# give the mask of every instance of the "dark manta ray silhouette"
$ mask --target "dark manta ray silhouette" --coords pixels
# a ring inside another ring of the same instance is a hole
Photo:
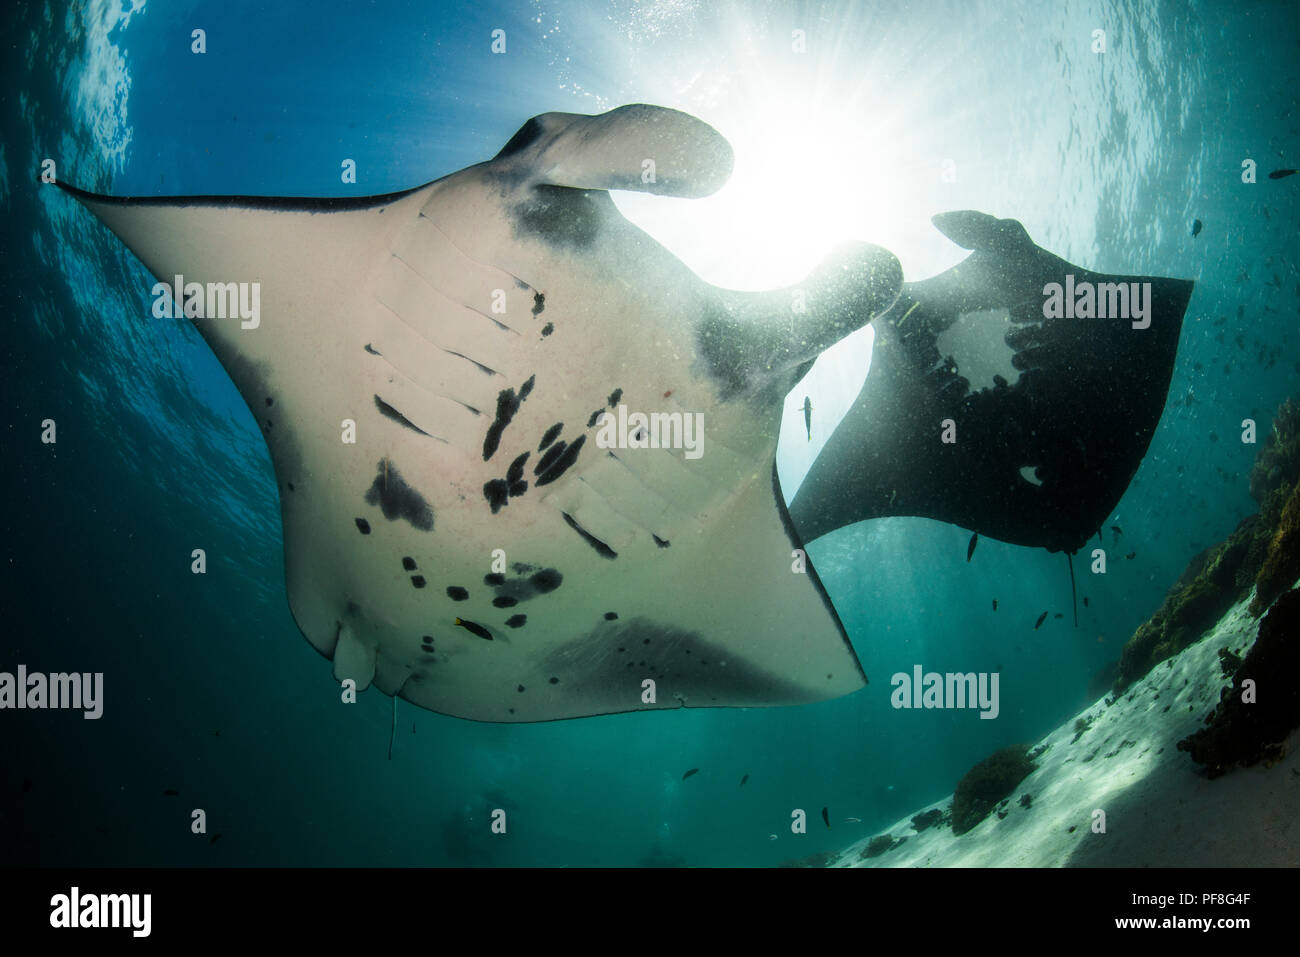
[[[334,662],[334,675],[443,713],[488,721],[530,721],[686,706],[765,706],[819,701],[859,689],[867,680],[813,568],[796,574],[791,553],[802,546],[776,478],[775,453],[784,397],[821,351],[891,308],[903,287],[898,260],[877,246],[845,244],[800,285],[812,307],[792,317],[791,292],[741,293],[711,287],[618,213],[606,190],[631,189],[682,197],[706,196],[731,173],[731,147],[710,126],[678,111],[633,104],[597,116],[551,113],[530,119],[493,159],[403,193],[346,199],[238,197],[111,198],[63,186],[120,237],[176,295],[262,425],[280,490],[289,606],[308,641]],[[229,317],[238,283],[259,284],[258,321]],[[685,445],[684,422],[702,414],[702,445]],[[985,507],[977,494],[959,523]],[[924,401],[927,389],[910,382],[909,394]]]
[[[972,254],[947,272],[919,283],[907,283],[889,312],[875,320],[871,366],[859,396],[813,464],[789,509],[798,531],[807,542],[853,522],[880,516],[920,516],[939,519],[1009,543],[1073,553],[1101,528],[1135,474],[1163,410],[1192,281],[1101,274],[1071,264],[1033,244],[1021,224],[968,210],[934,216],[935,227]],[[1064,293],[1092,288],[1093,311],[1117,312],[1110,284],[1126,284],[1127,292],[1151,290],[1146,318],[1129,318],[1140,301],[1129,303],[1128,315],[1103,318],[1043,318],[1052,283]],[[993,377],[982,388],[961,374],[968,362]],[[960,348],[964,339],[970,359],[956,359],[947,347]],[[996,350],[1003,341],[1003,367],[995,371]]]

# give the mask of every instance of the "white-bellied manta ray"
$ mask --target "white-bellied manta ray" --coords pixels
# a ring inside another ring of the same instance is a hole
[[[689,115],[659,107],[631,104],[597,116],[551,113],[531,118],[493,159],[403,193],[348,199],[229,197],[112,198],[59,184],[100,218],[163,283],[259,283],[260,323],[204,316],[207,298],[189,304],[197,325],[252,410],[269,447],[281,500],[288,600],[301,631],[334,665],[334,674],[444,714],[486,721],[521,722],[687,706],[767,706],[813,702],[853,692],[867,681],[836,613],[802,548],[776,477],[775,452],[784,397],[821,351],[893,307],[904,285],[896,257],[867,243],[844,244],[800,286],[807,309],[793,313],[791,291],[744,293],[713,288],[617,212],[607,190],[628,189],[695,198],[717,190],[731,173],[732,149],[714,129]],[[609,413],[702,414],[702,455],[648,440],[639,428],[621,445],[596,440]],[[975,528],[980,522],[979,496],[949,520]]]

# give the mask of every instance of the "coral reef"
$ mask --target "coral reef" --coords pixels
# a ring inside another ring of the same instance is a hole
[[[1288,398],[1279,409],[1274,418],[1272,429],[1257,456],[1250,478],[1250,493],[1252,498],[1262,505],[1271,493],[1293,484],[1300,473],[1300,402]]]
[[[1176,654],[1194,642],[1249,590],[1253,574],[1247,575],[1244,583],[1238,580],[1251,546],[1257,535],[1258,515],[1242,521],[1226,541],[1197,555],[1168,594],[1159,610],[1137,629],[1122,651],[1114,691],[1121,693],[1158,663]]]
[[[970,769],[958,784],[954,795],[952,815],[952,828],[955,835],[964,834],[978,824],[1037,767],[1027,754],[1028,746],[1021,744],[1002,748]]]
[[[919,833],[932,826],[942,826],[950,821],[951,807],[946,812],[936,808],[916,815],[911,818],[911,823],[914,829]]]
[[[1240,656],[1233,652],[1228,647],[1219,648],[1218,654],[1221,672],[1225,677],[1234,673],[1240,666],[1243,660]]]
[[[868,859],[877,857],[899,846],[908,840],[907,835],[895,839],[889,832],[872,838],[868,845],[864,847],[860,854],[860,859]]]
[[[1250,494],[1261,505],[1257,513],[1242,520],[1225,541],[1196,555],[1166,596],[1159,610],[1137,630],[1123,649],[1113,689],[1118,695],[1157,664],[1192,644],[1255,585],[1257,593],[1250,610],[1257,616],[1300,576],[1300,403],[1288,398],[1276,414],[1272,429],[1257,456],[1250,478]]]
[[[1086,716],[1077,718],[1074,725],[1073,729],[1075,733],[1071,740],[1071,744],[1076,743],[1079,739],[1090,727],[1094,717],[1090,714]]]
[[[1300,575],[1300,483],[1296,483],[1282,510],[1277,526],[1256,579],[1257,592],[1251,606],[1251,613],[1260,615],[1281,593],[1290,588]]]
[[[1234,767],[1274,761],[1282,755],[1282,742],[1300,723],[1300,688],[1293,679],[1300,670],[1300,641],[1295,640],[1300,627],[1300,589],[1293,589],[1280,598],[1260,623],[1257,640],[1233,676],[1232,685],[1222,690],[1219,703],[1209,717],[1206,726],[1178,743],[1178,750],[1189,752],[1193,760],[1204,765],[1210,778],[1220,777]],[[1243,682],[1248,679],[1254,682],[1253,694],[1245,695]]]

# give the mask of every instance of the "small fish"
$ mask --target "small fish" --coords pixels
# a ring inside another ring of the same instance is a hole
[[[221,833],[215,833],[210,840],[210,844],[215,844],[222,837]]]
[[[967,554],[967,562],[970,562],[976,547],[978,540],[978,532],[972,533],[972,535],[968,545]]]
[[[165,789],[162,793],[163,796],[171,797],[178,796],[179,792],[174,789]]]
[[[812,406],[810,396],[805,396],[803,408],[808,441],[811,441],[811,422]]]
[[[742,778],[739,786],[744,786],[749,779],[750,775],[745,773]]]
[[[1110,529],[1113,533],[1115,542],[1120,537],[1123,535],[1122,528],[1116,525],[1111,525]]]
[[[770,841],[774,841],[778,839],[778,835],[774,833],[773,833],[769,835],[769,839]]]
[[[1125,557],[1130,560],[1136,558],[1136,551],[1132,551]]]
[[[1083,599],[1083,603],[1084,607],[1088,607],[1089,605],[1089,600],[1088,596],[1084,596]]]
[[[1062,613],[1055,613],[1053,617],[1055,618],[1053,619],[1060,619],[1064,617]]]
[[[1296,169],[1279,169],[1270,172],[1267,176],[1271,179],[1281,179],[1295,174],[1300,171]]]
[[[697,768],[692,768],[683,774],[682,779],[683,781],[698,773],[699,769]]]
[[[844,823],[861,823],[861,819],[856,817],[848,817],[844,819]]]
[[[1044,611],[1039,617],[1036,622],[1034,626],[1034,630],[1038,630],[1040,626],[1044,623],[1048,615],[1048,611]]]
[[[996,613],[998,606],[998,601],[996,598],[992,600],[992,610]]]
[[[829,820],[828,807],[823,807],[822,812],[822,816],[827,828],[830,829],[831,827]]]
[[[465,628],[468,631],[478,637],[489,641],[493,640],[491,633],[484,627],[472,621],[467,621],[457,617],[454,621],[455,625]]]
[[[1199,235],[1202,230],[1203,226],[1202,222],[1198,219],[1195,219],[1192,226],[1191,234],[1193,238]]]

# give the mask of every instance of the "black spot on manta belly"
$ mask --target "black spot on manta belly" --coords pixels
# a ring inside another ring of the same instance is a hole
[[[492,514],[496,514],[508,501],[510,490],[508,483],[502,479],[495,479],[485,483],[483,490],[485,498],[490,507]]]
[[[507,388],[498,393],[496,416],[494,422],[489,428],[484,439],[483,460],[488,462],[499,447],[501,437],[505,429],[509,425],[527,394],[521,388],[521,394],[517,394],[513,388]],[[527,390],[531,391],[532,378],[527,384]]]
[[[618,620],[618,613],[610,611],[612,612],[606,612],[604,615],[605,620],[609,621]]]
[[[558,588],[562,582],[563,576],[559,571],[553,568],[548,568],[535,573],[530,580],[539,593],[549,593]]]
[[[557,422],[549,428],[544,434],[538,446],[537,452],[541,452],[551,445],[563,429],[563,422]]]
[[[522,481],[524,466],[531,453],[529,452],[524,452],[513,460],[511,464],[508,468],[505,480],[508,484],[511,490],[510,495],[518,494],[512,490]],[[526,489],[526,482],[524,486]]]
[[[554,330],[554,324],[548,321],[543,327],[540,334],[544,337],[550,336]]]
[[[610,395],[608,398],[608,407],[613,408],[618,404],[622,397],[624,391],[620,388],[616,388]]]
[[[401,561],[404,569],[408,571],[416,570],[417,566],[413,558],[408,556],[404,556]]]
[[[535,468],[536,484],[539,487],[552,483],[561,477],[577,460],[580,451],[586,439],[586,435],[579,435],[573,443],[566,448],[563,442],[558,443],[550,449],[539,464],[540,467],[558,448],[562,453],[553,458],[547,468],[539,474],[539,470]]]
[[[371,344],[367,343],[364,347],[364,351],[373,355],[380,356],[383,355],[373,348]]]
[[[369,535],[371,531],[369,523],[363,518],[357,517],[354,520],[359,531],[364,535]]]
[[[545,307],[545,295],[540,292],[534,292],[534,303],[532,309],[532,316],[538,316],[543,312]]]
[[[656,545],[660,548],[666,548],[670,547],[670,542],[660,538],[652,533],[652,537]]]
[[[411,581],[414,587],[418,589],[423,589],[426,585],[426,579],[422,576],[417,575],[415,576],[411,576]]]
[[[447,586],[446,593],[454,601],[464,601],[468,599],[469,595],[467,590],[460,586]]]
[[[418,530],[431,531],[434,527],[434,514],[424,497],[404,481],[400,472],[386,457],[377,466],[378,474],[364,498],[367,504],[379,506],[388,520],[405,519]]]
[[[567,447],[567,442],[560,441],[549,448],[534,467],[534,474],[539,475],[553,464],[565,451]]]
[[[497,597],[493,603],[498,607],[511,607],[515,604],[530,600],[539,595],[547,594],[559,588],[563,580],[562,574],[557,569],[547,568],[536,572],[527,577],[508,578],[498,573],[490,573],[484,576],[484,582],[495,590]],[[535,566],[516,564],[516,569],[530,570]]]
[[[523,626],[527,620],[527,616],[523,614],[516,614],[507,619],[506,624],[509,627],[517,629]]]

